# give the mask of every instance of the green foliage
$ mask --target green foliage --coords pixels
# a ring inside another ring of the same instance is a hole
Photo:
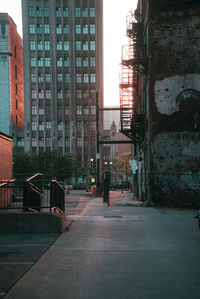
[[[131,173],[131,168],[129,162],[132,159],[131,152],[126,152],[128,153],[123,153],[120,155],[115,159],[115,163],[114,163],[117,170],[123,172],[125,172],[127,174]]]
[[[32,153],[24,153],[20,152],[16,149],[14,149],[13,154],[13,162],[14,160],[13,170],[14,174],[27,174],[42,173],[47,176],[52,178],[54,177],[58,179],[63,180],[72,176],[72,175],[76,176],[79,172],[81,167],[79,161],[71,154],[67,154],[64,156],[59,156],[54,152],[44,152],[36,154]]]

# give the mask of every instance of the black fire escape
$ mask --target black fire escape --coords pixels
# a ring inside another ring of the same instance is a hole
[[[142,23],[138,21],[134,15],[132,15],[127,17],[127,35],[129,38],[129,45],[122,47],[122,67],[120,85],[120,108],[121,130],[122,133],[132,139],[133,143],[140,143],[144,140],[145,128],[145,119],[144,114],[138,106],[138,82],[140,74],[146,71],[146,65],[147,61],[146,56],[146,48],[142,40],[142,27]]]

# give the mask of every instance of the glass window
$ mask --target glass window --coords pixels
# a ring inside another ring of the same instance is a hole
[[[42,34],[42,24],[37,24],[37,34]]]
[[[36,67],[36,58],[35,57],[31,57],[31,67]]]
[[[66,24],[64,26],[64,34],[69,34],[69,26],[70,25]]]
[[[45,80],[48,84],[51,80],[51,75],[49,74],[45,74]]]
[[[32,89],[31,94],[32,99],[36,99],[36,90],[33,90]]]
[[[45,67],[50,67],[50,57],[45,57]]]
[[[37,147],[37,142],[36,138],[32,138],[32,147]]]
[[[90,17],[95,17],[95,8],[90,8]]]
[[[30,34],[35,34],[35,24],[30,24],[29,26],[29,30]]]
[[[83,34],[88,34],[88,24],[85,24],[83,27]]]
[[[65,67],[69,67],[69,57],[65,57],[64,60],[64,65]]]
[[[57,41],[57,50],[62,50],[62,41]]]
[[[77,140],[77,145],[78,147],[82,147],[82,137],[78,137]]]
[[[70,138],[66,138],[65,142],[66,146],[66,147],[70,147]]]
[[[39,131],[43,131],[44,129],[44,122],[40,122],[39,125]]]
[[[84,67],[88,67],[88,57],[85,57],[83,61],[83,65]]]
[[[38,98],[41,99],[45,98],[44,97],[44,90],[39,90],[38,94]]]
[[[81,34],[81,25],[80,24],[76,24],[76,34]]]
[[[32,115],[37,115],[37,107],[36,106],[32,106]]]
[[[63,82],[63,74],[62,73],[58,73],[57,76],[57,82]]]
[[[85,106],[83,110],[84,110],[84,115],[88,115],[89,114],[89,110],[88,106]]]
[[[91,24],[90,27],[90,34],[95,34],[95,24]]]
[[[81,41],[76,41],[76,50],[79,51],[81,50]]]
[[[48,24],[44,24],[44,33],[46,34],[50,34],[50,25]]]
[[[44,108],[39,108],[39,115],[44,115]]]
[[[29,17],[34,17],[34,7],[29,7]]]
[[[43,67],[43,57],[39,57],[38,60],[38,67]]]
[[[71,90],[67,89],[65,91],[65,98],[68,99],[70,98],[70,91]]]
[[[70,109],[67,105],[65,108],[65,115],[69,115],[70,113]]]
[[[90,41],[90,50],[93,50],[91,51],[95,50],[95,41]]]
[[[38,122],[33,121],[32,124],[32,131],[37,131],[37,126],[38,128],[37,123]]]
[[[45,44],[45,50],[48,51],[50,50],[50,41],[46,41],[44,42]]]
[[[69,41],[64,41],[64,49],[65,51],[69,51]]]
[[[63,10],[63,17],[65,18],[69,16],[69,9],[66,7],[64,7]]]
[[[43,74],[38,74],[38,81],[39,83],[43,83]]]
[[[60,24],[59,23],[56,27],[56,33],[58,34],[62,34],[62,25]]]
[[[81,57],[76,57],[76,67],[81,67],[82,65]]]
[[[56,7],[56,17],[61,17],[61,8],[60,7]]]
[[[84,98],[88,98],[89,96],[89,91],[87,90],[85,90],[83,96]]]
[[[65,83],[70,83],[70,75],[71,74],[67,73],[65,75]]]
[[[41,7],[37,7],[36,9],[37,17],[42,17],[42,11]]]
[[[82,97],[82,95],[81,90],[77,89],[79,90],[76,90],[76,97],[77,99],[81,99]]]
[[[81,83],[82,81],[82,77],[80,73],[77,73],[76,76],[76,81],[77,83]]]
[[[62,57],[59,57],[57,60],[57,65],[58,67],[62,67],[63,63]]]
[[[42,41],[38,41],[38,46],[37,44],[38,48],[38,51],[43,50],[43,42]]]
[[[96,106],[91,106],[91,114],[94,115],[96,114]],[[96,123],[95,122],[95,124],[96,124]]]
[[[46,90],[46,99],[50,99],[51,97],[51,91],[50,90]]]
[[[33,73],[31,75],[31,81],[32,83],[36,83],[36,75],[37,74]]]
[[[84,17],[88,17],[88,8],[83,8],[82,15]]]
[[[77,115],[81,115],[82,113],[82,107],[81,106],[77,106]]]
[[[35,51],[36,49],[36,42],[34,41],[30,41],[30,49],[31,51]]]
[[[58,130],[61,131],[63,130],[63,122],[59,122],[58,125]]]
[[[95,57],[90,57],[90,65],[91,67],[95,67],[96,65],[96,61]]]
[[[88,41],[84,41],[83,44],[83,50],[86,51],[88,50]]]
[[[46,122],[46,129],[51,129],[51,122]]]
[[[96,74],[95,73],[91,73],[90,76],[90,82],[92,83],[96,83]]]
[[[83,79],[84,83],[88,83],[89,81],[89,75],[88,74],[84,74],[83,77]]]
[[[57,93],[58,99],[63,99],[63,90],[59,90]]]
[[[49,17],[49,8],[48,7],[44,7],[44,17]]]
[[[75,11],[75,17],[80,17],[81,15],[81,9],[80,8],[76,8]]]

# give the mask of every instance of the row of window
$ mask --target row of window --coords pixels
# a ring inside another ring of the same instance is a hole
[[[29,33],[32,34],[36,34],[34,33],[41,34],[44,32],[44,34],[50,34],[50,25],[48,24],[43,24],[45,25],[40,24],[34,25],[36,24],[30,24],[29,27]],[[75,30],[76,34],[95,34],[95,24],[89,24],[91,25],[85,24],[86,25],[76,24],[76,26]],[[69,34],[69,26],[68,24],[64,24],[63,27],[61,24],[57,24],[56,27],[56,34]]]
[[[40,17],[45,16],[43,17],[48,17],[50,16],[50,12],[49,7],[44,7],[44,8],[37,6],[39,7],[33,8],[35,7],[29,7],[29,17],[36,17],[34,16]],[[95,8],[93,7],[87,8],[87,7],[82,9],[80,8],[75,8],[75,17],[79,18],[81,17],[85,18],[86,17],[95,17]],[[69,17],[69,8],[65,7],[62,10],[61,7],[56,7],[55,13],[56,15],[56,17],[62,17],[66,18]]]
[[[51,147],[52,142],[52,138],[48,137],[47,139],[46,137],[44,141],[44,138],[39,138],[39,140],[36,138],[32,138],[32,147],[38,147],[36,146],[43,147],[46,145],[46,147]],[[82,139],[83,138],[79,137],[77,139],[77,145],[78,147],[82,147],[83,144]],[[70,147],[70,139],[68,138],[66,139],[65,140],[65,145],[66,147]],[[62,147],[63,145],[63,138],[59,138],[61,139],[58,139],[58,146]],[[95,143],[95,139],[93,143],[94,145]],[[88,140],[87,143],[88,145]],[[85,144],[86,146],[86,143]]]
[[[86,24],[82,25],[80,24],[76,24],[76,31],[75,29],[76,34],[95,34],[95,24],[89,24],[91,25]]]
[[[88,99],[89,97],[93,99],[95,99],[96,94],[96,90],[83,90],[77,89],[76,92],[76,98],[79,99]],[[44,99],[44,97],[47,99],[51,99],[51,90],[47,89],[45,89],[45,94],[43,89],[39,89],[38,92],[38,98],[40,99]],[[68,89],[67,88],[64,92],[62,89],[57,91],[57,95],[58,99],[63,99],[63,92],[65,97],[67,99],[71,98],[70,97],[70,90]],[[37,93],[36,89],[32,89],[31,92],[32,100],[36,100],[37,98]],[[49,75],[51,74],[46,74]],[[36,106],[36,103],[35,104]]]
[[[86,41],[80,42],[82,41],[76,41],[76,51],[95,51],[96,47],[96,44],[94,40],[90,41]],[[37,50],[39,51],[46,50],[44,51],[49,51],[50,49],[50,41],[48,40],[42,41],[38,41],[36,45],[36,41],[32,40],[30,42],[30,49],[31,51],[35,51],[37,46]],[[70,46],[69,41],[65,41],[63,42],[59,40],[58,42],[57,40],[57,51],[63,51],[61,50],[68,51]]]
[[[96,113],[96,106],[91,106],[91,110],[88,106],[82,106],[78,105],[76,108],[76,111],[77,115],[95,115]],[[32,106],[32,116],[43,115],[45,115],[45,111],[44,108],[40,107],[39,108],[36,106]],[[65,107],[65,115],[69,115],[70,113],[70,109],[69,107]],[[46,128],[49,129],[51,128],[51,124],[50,122],[46,122]]]
[[[50,16],[49,12],[50,13],[49,7],[43,7],[45,8],[39,7],[35,7],[37,8],[31,7],[29,7],[29,17],[33,17],[35,16],[40,17],[45,16],[43,17],[48,17]],[[60,7],[56,7],[56,17],[59,17],[64,16],[62,17],[67,18],[69,15],[69,9],[66,7],[64,7],[61,11],[61,8]]]

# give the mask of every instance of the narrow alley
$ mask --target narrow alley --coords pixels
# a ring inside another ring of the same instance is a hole
[[[7,299],[36,299],[53,299],[57,298],[62,299],[103,299],[180,299],[196,299],[200,293],[200,260],[199,256],[200,240],[200,233],[194,216],[196,212],[187,210],[159,209],[152,207],[142,207],[140,203],[133,200],[129,192],[111,191],[111,206],[103,205],[101,198],[85,194],[84,195],[71,193],[66,200],[68,219],[71,223],[69,229],[65,231],[29,271],[24,275],[5,297]]]

